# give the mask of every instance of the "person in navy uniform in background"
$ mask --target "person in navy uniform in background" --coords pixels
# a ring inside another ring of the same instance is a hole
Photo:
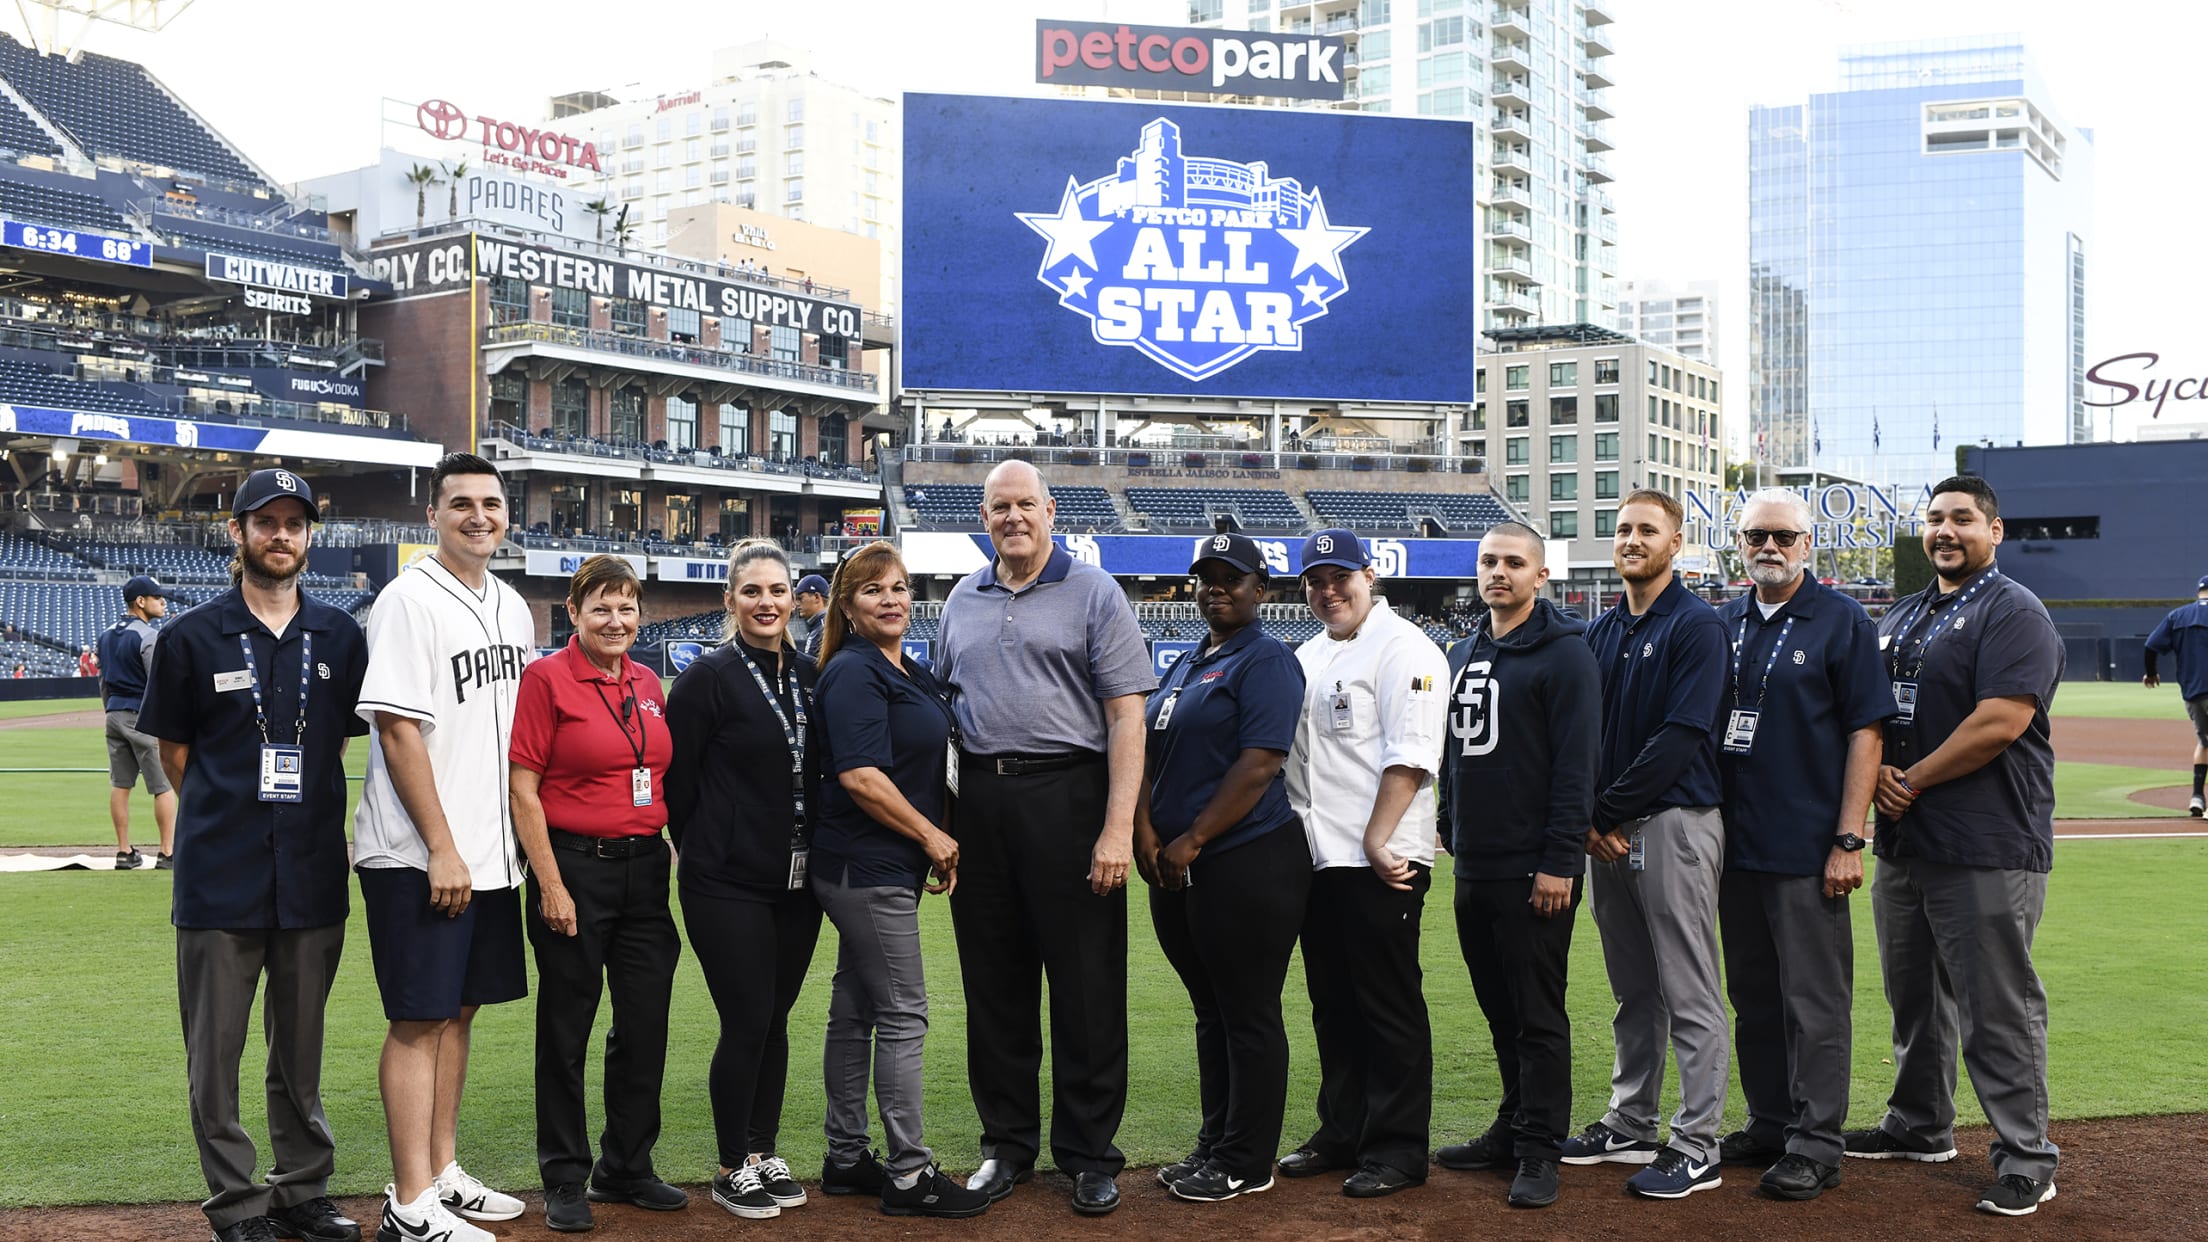
[[[154,578],[138,574],[124,583],[123,596],[128,614],[100,636],[97,669],[101,678],[111,787],[108,807],[118,843],[116,869],[133,869],[143,864],[143,855],[129,844],[129,800],[131,789],[142,776],[153,802],[160,845],[156,869],[172,869],[177,797],[160,765],[157,742],[137,725],[158,634],[152,623],[165,617],[169,605],[164,590]]]
[[[2171,655],[2176,666],[2175,673],[2196,738],[2192,756],[2192,785],[2189,812],[2196,819],[2208,812],[2208,800],[2204,800],[2204,785],[2208,785],[2208,576],[2198,581],[2195,601],[2171,611],[2157,626],[2145,642],[2143,684],[2151,689],[2161,685],[2158,656]]]
[[[162,766],[181,796],[172,908],[193,1132],[211,1195],[202,1205],[219,1242],[257,1242],[283,1235],[318,1242],[357,1242],[362,1231],[325,1197],[336,1151],[319,1094],[325,1008],[342,953],[349,902],[345,829],[348,794],[343,758],[348,739],[368,731],[355,709],[368,661],[363,632],[348,614],[308,597],[299,586],[318,513],[310,485],[287,470],[261,470],[250,475],[236,493],[230,527],[241,569],[237,586],[167,625],[139,713],[139,727],[159,741]],[[263,975],[262,1022],[269,1059],[265,1078],[268,1136],[275,1157],[265,1182],[257,1180],[258,1154],[239,1117],[239,1066]]]

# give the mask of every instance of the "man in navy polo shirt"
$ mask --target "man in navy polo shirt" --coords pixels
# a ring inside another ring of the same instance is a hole
[[[1954,477],[1937,484],[1925,513],[1924,544],[1937,576],[1923,592],[1897,603],[1880,622],[1881,643],[1898,710],[1885,726],[1885,753],[1874,798],[1878,810],[1873,909],[1886,992],[1893,1015],[1895,1084],[1880,1126],[1846,1133],[1846,1154],[1867,1159],[1952,1160],[1957,1026],[1973,1087],[1996,1138],[1990,1153],[1998,1179],[1978,1200],[1979,1209],[2005,1215],[2026,1215],[2054,1196],[2059,1150],[2048,1138],[2047,999],[2030,957],[2052,863],[2053,757],[2048,712],[2064,666],[2064,649],[2044,606],[2030,591],[2001,573],[1994,559],[2002,535],[1997,496],[1982,478]]]
[[[2175,609],[2150,634],[2145,644],[2143,685],[2151,689],[2161,685],[2157,656],[2167,654],[2174,656],[2176,673],[2196,738],[2192,759],[2192,791],[2189,807],[2191,816],[2198,819],[2208,812],[2208,800],[2204,800],[2204,784],[2208,784],[2208,576],[2198,582],[2195,602]]]
[[[319,1096],[325,1004],[339,963],[348,911],[345,744],[367,730],[354,711],[367,664],[364,636],[350,615],[308,598],[299,587],[317,511],[307,481],[283,469],[250,474],[236,495],[230,529],[244,570],[236,587],[166,626],[139,716],[139,727],[159,740],[162,766],[181,795],[172,907],[193,1132],[211,1195],[202,1205],[219,1242],[255,1242],[281,1235],[321,1242],[357,1242],[361,1231],[325,1197],[335,1149]],[[265,1183],[256,1182],[257,1151],[239,1120],[239,1068],[257,988],[266,973],[267,1125],[275,1160]]]
[[[1603,719],[1596,806],[1586,848],[1593,859],[1593,906],[1617,1010],[1613,1023],[1616,1051],[1610,1107],[1604,1117],[1561,1145],[1563,1163],[1648,1163],[1626,1183],[1645,1197],[1678,1198],[1721,1185],[1718,1133],[1727,1084],[1726,1021],[1719,993],[1715,908],[1724,848],[1715,742],[1728,639],[1713,609],[1676,579],[1671,566],[1683,543],[1681,505],[1665,492],[1636,488],[1618,509],[1613,561],[1627,587],[1623,598],[1594,622],[1587,634],[1603,676]],[[1681,1100],[1668,1145],[1658,1148],[1658,1111],[1668,1035],[1678,1061]]]
[[[1810,511],[1796,493],[1773,488],[1753,495],[1735,519],[1735,538],[1754,589],[1717,610],[1732,645],[1719,758],[1725,793],[1726,858],[1719,899],[1727,990],[1735,1009],[1734,1036],[1748,1125],[1720,1143],[1725,1161],[1768,1165],[1760,1186],[1778,1199],[1808,1200],[1837,1185],[1850,1080],[1853,947],[1848,895],[1863,883],[1862,837],[1883,745],[1880,723],[1896,710],[1879,658],[1876,628],[1860,605],[1820,584],[1804,571],[1812,551]]]

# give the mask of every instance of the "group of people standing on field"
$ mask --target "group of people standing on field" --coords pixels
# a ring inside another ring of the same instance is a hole
[[[1997,570],[1998,501],[1980,479],[1935,487],[1924,538],[1939,580],[1874,625],[1856,604],[1805,576],[1811,528],[1797,496],[1759,493],[1736,522],[1755,592],[1714,610],[1672,577],[1683,515],[1668,494],[1636,490],[1617,511],[1622,601],[1587,626],[1546,601],[1545,540],[1515,522],[1488,531],[1477,562],[1486,619],[1445,653],[1388,606],[1363,542],[1338,528],[1303,541],[1300,588],[1323,633],[1292,651],[1256,623],[1271,571],[1261,547],[1231,532],[1198,541],[1190,571],[1208,637],[1159,680],[1123,589],[1052,542],[1053,500],[1032,464],[1008,461],[987,476],[981,510],[995,553],[945,600],[933,665],[905,653],[913,590],[895,545],[878,541],[803,581],[775,543],[747,540],[729,553],[726,636],[668,687],[627,655],[642,625],[642,584],[624,558],[591,556],[569,582],[570,643],[539,658],[528,606],[487,568],[509,524],[504,480],[483,458],[452,453],[432,473],[428,516],[439,540],[385,588],[363,628],[298,590],[317,510],[307,481],[280,469],[253,473],[236,494],[237,588],[163,630],[137,719],[179,795],[174,912],[193,1119],[219,1242],[360,1237],[325,1194],[335,1150],[318,1098],[323,1016],[349,913],[343,753],[352,736],[372,739],[352,851],[388,1031],[378,1072],[393,1161],[377,1238],[478,1242],[526,1205],[465,1172],[455,1142],[475,1012],[525,995],[524,940],[536,956],[535,1138],[550,1228],[590,1230],[596,1204],[686,1208],[655,1165],[680,914],[720,1020],[709,1076],[717,1205],[743,1219],[773,1218],[809,1196],[778,1148],[790,1054],[789,1021],[826,920],[838,934],[823,1051],[827,1148],[819,1191],[873,1196],[888,1215],[974,1217],[1030,1180],[1046,1151],[1083,1216],[1115,1211],[1128,1080],[1126,889],[1142,878],[1154,931],[1193,1008],[1197,1102],[1191,1151],[1156,1174],[1173,1198],[1211,1203],[1334,1172],[1348,1197],[1380,1198],[1425,1182],[1429,1168],[1506,1170],[1512,1206],[1554,1203],[1560,1163],[1632,1163],[1635,1194],[1673,1200],[1719,1184],[1722,1163],[1754,1162],[1770,1195],[1807,1199],[1839,1184],[1842,1158],[1950,1160],[1956,1042],[1997,1137],[1983,1210],[2022,1215],[2053,1195],[2057,1149],[2047,1140],[2046,1003],[2029,956],[2051,862],[2049,707],[2062,652],[2040,603]],[[1494,1045],[1501,1095],[1486,1132],[1431,1151],[1433,1043],[1418,957],[1422,911],[1438,849],[1453,854],[1457,937]],[[944,1174],[925,1138],[922,1067],[930,1016],[918,918],[926,894],[948,897],[963,984],[967,1082],[982,1131],[982,1164],[963,1181]],[[1871,895],[1894,1030],[1896,1086],[1878,1126],[1846,1131],[1853,970],[1849,910],[1873,806],[1880,865]],[[1616,1013],[1612,1092],[1602,1117],[1573,1133],[1566,963],[1589,877]],[[1320,1068],[1315,1129],[1287,1146],[1286,974],[1300,945]],[[264,975],[272,1171],[264,1181],[238,1115],[238,1062]],[[607,994],[602,1133],[586,1131],[584,1062]],[[1750,1122],[1717,1134],[1735,1049]],[[1678,1063],[1681,1103],[1665,1135],[1657,1111],[1668,1048]],[[1046,1012],[1053,1098],[1040,1098]]]

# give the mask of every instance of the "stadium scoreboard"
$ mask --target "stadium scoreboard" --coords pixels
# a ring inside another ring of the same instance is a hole
[[[46,227],[15,220],[0,221],[0,245],[124,265],[150,268],[152,264],[152,246],[147,242],[63,228]]]

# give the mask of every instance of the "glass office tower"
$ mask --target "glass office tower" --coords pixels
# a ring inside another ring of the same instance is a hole
[[[1958,443],[2051,444],[2092,438],[2083,382],[2085,282],[2089,269],[2092,136],[2064,121],[2018,38],[1993,36],[1857,48],[1842,54],[1839,89],[1797,105],[1751,108],[1749,321],[1751,450],[1766,468],[1812,468],[1879,482],[1931,482],[1952,472]]]

